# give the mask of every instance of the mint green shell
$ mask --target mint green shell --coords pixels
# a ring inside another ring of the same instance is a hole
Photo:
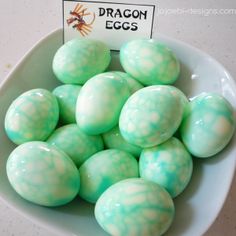
[[[136,159],[130,154],[120,150],[112,149],[108,149],[95,154],[91,157],[79,168],[81,183],[79,194],[82,198],[91,203],[95,203],[102,193],[109,187],[115,183],[121,180],[134,177],[138,177],[139,174],[138,169],[138,164]]]
[[[65,85],[62,85],[55,88],[52,93],[56,96],[58,102],[59,108],[59,119],[61,124],[67,124],[76,123],[75,114],[76,104],[77,98],[81,88],[82,87],[78,85],[74,85],[69,84]]]
[[[118,126],[115,127],[109,131],[103,134],[103,138],[105,146],[110,149],[119,149],[125,151],[138,158],[139,158],[140,155],[142,150],[140,147],[133,145],[129,143],[123,138],[121,134]]]
[[[128,84],[129,90],[130,88],[130,93],[132,94],[140,89],[144,87],[141,83],[136,80],[128,74],[124,72],[116,71],[114,71],[112,72],[120,76],[124,79],[125,79]]]
[[[22,94],[17,98],[13,101],[8,110],[5,117],[5,129],[6,133],[10,140],[17,144],[21,144],[30,141],[42,141],[46,140],[48,136],[52,133],[56,126],[59,118],[59,110],[57,101],[55,96],[50,92],[44,89],[34,89],[26,92]]]
[[[117,125],[118,123],[120,112],[125,102],[129,98],[130,94],[129,88],[127,82],[120,76],[115,73],[111,72],[106,72],[93,77],[83,86],[79,94],[77,102],[76,113],[76,119],[77,123],[83,131],[89,134],[94,135],[100,134],[106,132]]]
[[[40,205],[53,207],[63,205],[71,201],[78,193],[80,185],[80,180],[79,173],[75,165],[67,155],[59,149],[44,142],[34,141],[32,142],[24,143],[16,148],[10,155],[8,159],[6,168],[7,172],[7,175],[11,185],[20,196],[29,201]]]
[[[206,158],[214,155],[221,151],[229,142],[233,135],[235,130],[235,125],[234,112],[233,108],[229,102],[225,98],[220,95],[212,93],[203,93],[192,100],[189,105],[187,113],[181,125],[180,129],[180,133],[183,141],[190,153],[197,157]]]
[[[185,106],[182,99],[183,99],[182,95],[178,89],[174,87],[170,86],[162,85],[158,85],[154,86],[151,86],[141,89],[132,95],[127,101],[122,109],[119,122],[119,125],[122,136],[130,143],[139,146],[143,148],[150,147],[157,145],[164,142],[170,138],[175,132],[178,128],[181,122],[184,111]]]
[[[159,236],[164,234],[170,226],[174,218],[175,210],[173,202],[169,194],[160,186],[150,181],[138,178],[133,178],[121,181],[113,185],[104,192],[98,200],[95,207],[95,217],[100,226],[108,233],[115,236]]]
[[[122,45],[120,52],[120,60],[121,64],[126,72],[135,78],[144,85],[172,84],[176,81],[179,75],[180,71],[180,67],[179,62],[173,52],[168,48],[157,41],[153,39],[139,39],[130,41]]]
[[[87,39],[77,39],[79,38],[69,41],[59,48],[54,57],[53,62],[53,70],[57,78],[62,82],[68,84],[78,84],[82,85],[89,79],[95,75],[104,71],[105,71],[109,64],[111,59],[110,52],[109,48],[103,42],[86,38]]]
[[[190,180],[192,175],[193,165],[192,158],[182,143],[176,138],[172,137],[166,142],[154,147],[145,149],[142,151],[139,162],[139,166],[140,174],[141,178],[152,181],[160,185],[166,189],[173,198],[180,194],[186,187]]]
[[[79,167],[91,156],[97,152],[103,150],[104,146],[103,145],[103,141],[101,136],[94,136],[88,135],[81,130],[76,124],[71,124],[61,127],[54,131],[47,141],[49,143],[59,148],[67,154],[73,161],[76,165],[78,167]]]

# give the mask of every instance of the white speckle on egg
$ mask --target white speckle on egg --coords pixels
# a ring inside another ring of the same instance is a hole
[[[54,159],[54,163],[55,167],[58,172],[58,173],[63,174],[65,171],[65,166],[63,162],[59,159]]]
[[[155,112],[154,112],[150,114],[150,120],[154,123],[159,121],[160,116]]]
[[[223,136],[230,132],[231,126],[231,125],[225,117],[222,116],[218,118],[214,124],[213,129],[216,134],[219,135]]]

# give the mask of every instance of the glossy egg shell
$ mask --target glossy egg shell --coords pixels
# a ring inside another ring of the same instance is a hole
[[[67,85],[62,85],[55,88],[52,93],[56,96],[58,102],[59,108],[59,117],[60,123],[65,125],[66,124],[76,123],[75,117],[76,103],[79,92],[81,88],[82,87],[78,85],[66,84]]]
[[[91,156],[97,152],[101,151],[104,147],[102,137],[99,135],[94,136],[90,135],[88,135],[81,130],[78,126],[77,124],[70,124],[61,127],[55,130],[50,136],[47,140],[47,142],[59,148],[67,154],[73,161],[77,167],[79,167]]]
[[[116,126],[118,123],[120,112],[124,104],[130,95],[130,91],[127,82],[118,74],[111,72],[107,72],[95,76],[88,81],[82,88],[79,94],[76,107],[76,120],[81,129],[88,134],[95,135],[100,134],[106,132]]]
[[[121,134],[118,126],[115,127],[102,135],[104,142],[105,146],[110,149],[119,149],[125,151],[138,158],[140,156],[142,149],[139,147],[131,144],[126,141]]]
[[[58,104],[56,98],[52,93],[47,90],[43,89],[32,89],[22,94],[14,100],[8,109],[5,118],[5,130],[8,136],[13,142],[17,144],[21,144],[30,141],[43,141],[49,136],[56,126],[59,118],[59,109]]]
[[[79,194],[82,198],[91,203],[95,203],[102,193],[109,187],[115,183],[121,180],[134,177],[138,177],[139,173],[137,160],[130,154],[120,150],[114,149],[108,149],[97,153],[92,156],[79,168],[81,183]]]
[[[213,93],[203,93],[193,99],[190,103],[180,128],[180,133],[183,141],[185,145],[191,154],[197,157],[206,158],[214,155],[221,151],[229,142],[233,135],[235,130],[235,123],[234,110],[229,102],[225,98],[220,95]]]
[[[160,236],[168,229],[173,219],[175,210],[173,202],[169,194],[162,187],[155,183],[139,178],[134,178],[121,181],[108,188],[101,196],[98,200],[95,207],[95,215],[96,219],[102,228],[111,235],[120,235],[151,236]]]
[[[110,62],[111,58],[110,51],[108,47],[102,42],[97,40],[87,39],[79,39],[77,38],[67,42],[62,46],[58,50],[55,55],[53,61],[53,70],[58,79],[62,82],[68,84],[78,84],[82,85],[89,79],[95,75],[104,71],[108,66]]]
[[[166,189],[171,196],[173,198],[177,196],[184,191],[190,181],[192,175],[193,167],[192,157],[186,149],[184,145],[176,138],[173,137],[161,144],[151,148],[147,148],[142,151],[139,161],[140,177],[152,181],[160,185]]]
[[[177,88],[171,86],[161,85],[156,85],[143,88],[134,93],[127,101],[123,107],[120,115],[119,122],[119,127],[122,135],[126,141],[134,145],[139,146],[143,148],[150,147],[157,145],[169,139],[175,132],[178,128],[181,122],[184,112],[185,104],[182,99],[182,95]]]
[[[59,149],[44,142],[35,141],[31,142],[25,143],[13,150],[8,159],[7,164],[7,175],[11,185],[20,196],[29,201],[44,206],[56,206],[63,205],[74,199],[79,190],[80,182],[79,173],[75,165],[67,155]]]
[[[169,48],[164,45],[153,39],[136,39],[138,40],[133,40],[122,45],[120,52],[120,58],[121,64],[126,72],[135,78],[144,85],[150,86],[148,85],[169,84],[173,84],[177,79],[179,75],[180,71],[180,67],[179,62],[173,52]]]

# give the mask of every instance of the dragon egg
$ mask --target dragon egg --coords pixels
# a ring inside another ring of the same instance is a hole
[[[67,42],[62,46],[58,50],[55,55],[53,61],[53,70],[56,76],[62,83],[69,84],[77,84],[82,85],[89,79],[97,74],[101,73],[106,70],[109,64],[111,59],[110,50],[107,45],[100,41],[91,39],[81,39],[77,38]]]

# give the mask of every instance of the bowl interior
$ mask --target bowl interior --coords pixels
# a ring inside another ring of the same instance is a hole
[[[39,42],[34,48],[30,50],[5,81],[0,88],[0,106],[1,110],[0,117],[0,198],[19,212],[42,226],[52,230],[59,235],[96,235],[98,236],[107,235],[99,226],[96,222],[93,214],[94,206],[85,202],[78,198],[69,204],[61,207],[49,208],[38,206],[24,200],[16,194],[9,184],[6,175],[5,167],[7,158],[15,146],[7,138],[4,131],[4,119],[7,109],[13,100],[23,92],[33,88],[45,88],[51,90],[55,87],[60,84],[53,74],[51,66],[53,57],[56,51],[62,44],[62,30],[57,30]],[[173,224],[166,235],[184,236],[185,235],[202,235],[214,221],[223,204],[231,184],[235,166],[236,149],[235,146],[236,138],[234,137],[226,149],[214,157],[206,160],[194,159],[194,170],[191,182],[183,194],[175,199],[176,211],[175,219]],[[181,74],[179,79],[175,85],[179,88],[190,98],[191,98],[202,92],[217,92],[223,95],[230,101],[234,108],[236,108],[236,87],[234,81],[226,70],[217,62],[213,58],[198,50],[181,42],[158,35],[156,38],[167,45],[175,52],[181,63]],[[119,54],[114,52],[110,70],[121,69],[119,62]]]

